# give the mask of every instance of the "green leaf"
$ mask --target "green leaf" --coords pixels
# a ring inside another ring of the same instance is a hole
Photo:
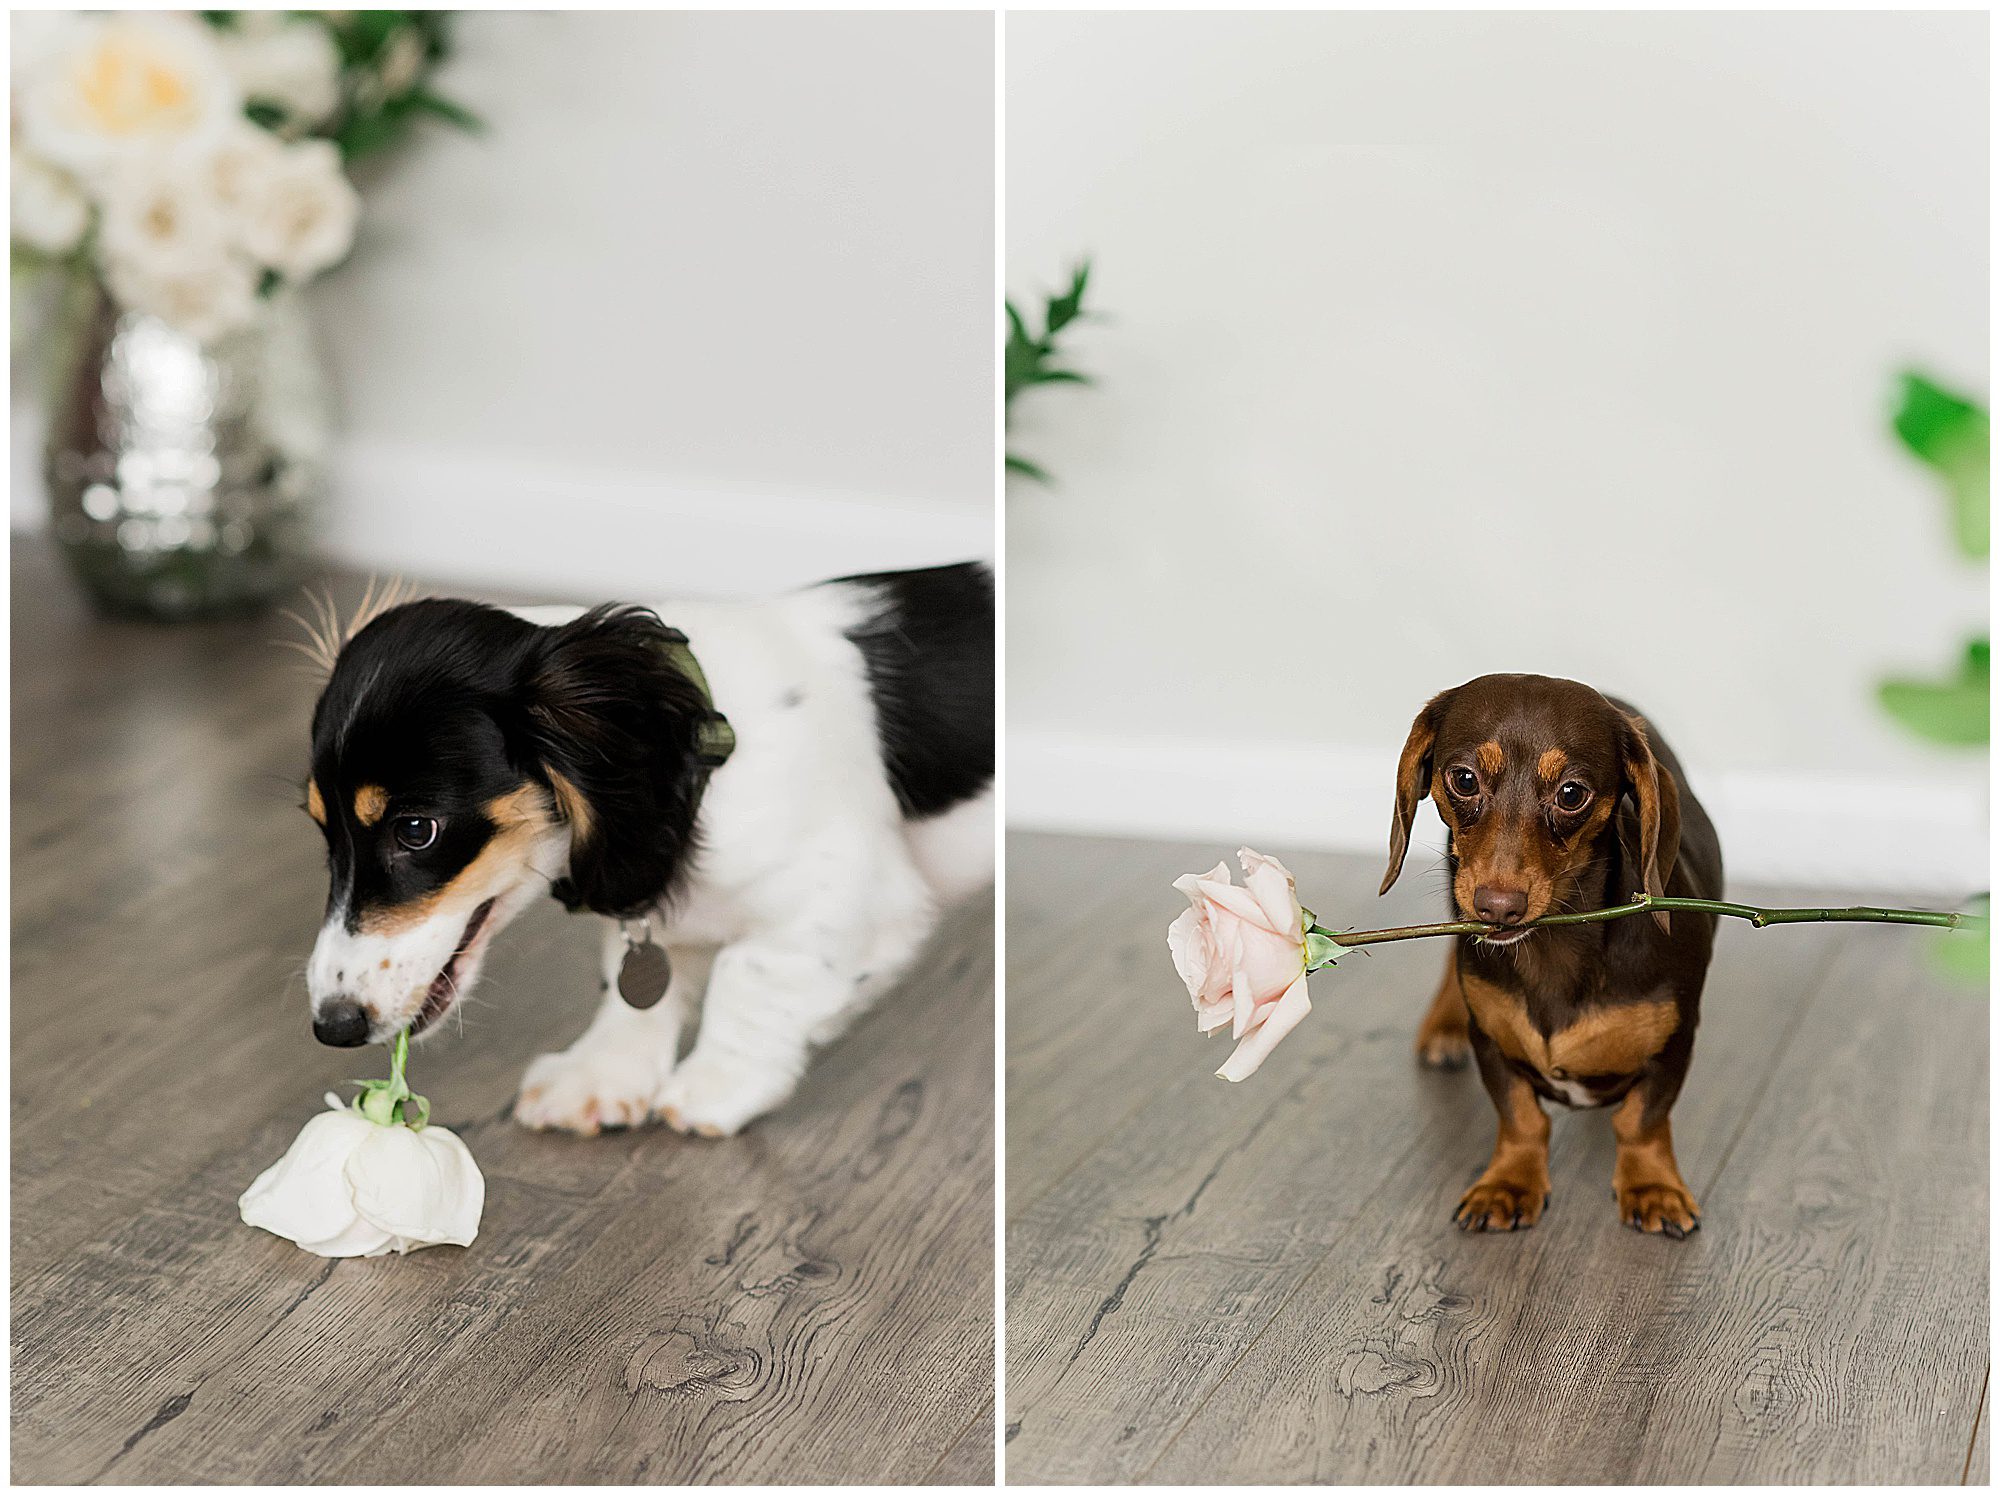
[[[1990,419],[1985,408],[1911,371],[1902,375],[1899,405],[1894,417],[1894,429],[1907,448],[1942,477],[1950,500],[1953,533],[1961,553],[1974,560],[1987,557],[1990,550]]]
[[[358,57],[369,58],[376,56],[387,44],[390,38],[412,19],[408,12],[390,10],[358,10],[347,13],[347,22]]]
[[[484,120],[466,108],[423,87],[419,87],[407,94],[402,101],[415,110],[432,114],[470,133],[481,133],[486,127]]]
[[[402,135],[404,128],[403,120],[393,113],[384,110],[357,116],[348,122],[335,138],[335,142],[345,160],[352,161],[385,148]]]
[[[1324,935],[1309,930],[1306,937],[1305,969],[1310,972],[1334,965],[1346,949]]]
[[[1931,945],[1930,958],[1933,968],[1948,977],[1985,988],[1990,968],[1990,898],[1983,894],[1968,902],[1968,910],[1978,916],[1975,922],[1953,931],[1942,932]]]
[[[1069,383],[1084,385],[1091,385],[1095,383],[1092,377],[1075,371],[1038,367],[1033,372],[1031,382],[1036,384]]]
[[[1049,300],[1047,308],[1047,334],[1050,338],[1082,315],[1082,306],[1091,268],[1090,262],[1086,259],[1073,271],[1069,291]]]
[[[1007,471],[1017,473],[1046,485],[1052,485],[1052,479],[1047,472],[1032,462],[1009,452],[1004,460]]]
[[[1984,637],[1969,639],[1955,674],[1937,681],[1897,677],[1883,682],[1877,690],[1883,708],[1907,729],[1928,740],[1951,746],[1984,746],[1990,740],[1990,642]]]

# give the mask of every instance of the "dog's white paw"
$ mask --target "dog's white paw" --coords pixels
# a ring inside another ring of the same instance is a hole
[[[637,1127],[649,1120],[653,1096],[659,1085],[658,1069],[650,1058],[605,1047],[541,1055],[526,1070],[515,1107],[515,1120],[532,1129],[566,1131],[591,1136],[607,1129]]]
[[[654,1106],[662,1120],[677,1131],[718,1138],[732,1136],[753,1121],[782,1105],[795,1089],[795,1081],[771,1069],[694,1054],[684,1061],[658,1090]]]

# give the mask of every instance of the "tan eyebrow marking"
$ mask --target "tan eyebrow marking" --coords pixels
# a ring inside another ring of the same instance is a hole
[[[354,809],[357,818],[363,826],[371,826],[380,820],[386,811],[388,800],[385,790],[378,786],[364,785],[355,792]]]
[[[1476,751],[1476,758],[1480,768],[1489,778],[1496,777],[1500,772],[1504,763],[1503,751],[1497,742],[1489,741],[1479,745]]]
[[[1550,748],[1543,753],[1538,761],[1537,768],[1538,777],[1545,782],[1554,782],[1567,767],[1567,757],[1561,749]]]
[[[305,808],[312,819],[323,827],[326,823],[326,814],[324,802],[316,780],[309,778],[306,788]]]
[[[447,885],[404,905],[371,913],[361,920],[361,930],[370,934],[395,934],[413,927],[442,910],[470,910],[483,895],[503,889],[526,875],[534,846],[550,830],[552,809],[545,794],[536,787],[526,786],[488,802],[484,810],[497,829],[481,852]]]

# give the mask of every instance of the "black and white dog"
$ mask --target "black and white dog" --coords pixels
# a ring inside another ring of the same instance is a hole
[[[586,1133],[660,1118],[679,1130],[727,1136],[784,1103],[811,1056],[906,970],[947,904],[990,882],[994,865],[994,597],[988,569],[967,565],[849,578],[763,602],[505,610],[465,601],[411,601],[320,633],[316,650],[331,673],[314,712],[305,808],[324,831],[331,875],[326,917],[307,970],[315,1034],[326,1044],[354,1045],[431,1032],[474,983],[493,936],[540,894],[605,917],[602,1007],[580,1040],[529,1065],[515,1111],[525,1125]],[[620,923],[644,918],[671,958],[672,984],[656,1007],[629,1007],[615,980],[628,944]],[[734,729],[735,750],[712,775],[702,765],[703,675],[714,706]],[[683,1032],[698,1003],[702,1017],[692,1050],[680,1058]],[[700,669],[690,674],[675,632],[685,635]]]

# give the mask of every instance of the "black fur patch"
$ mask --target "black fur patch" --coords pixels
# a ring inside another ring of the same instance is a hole
[[[944,567],[850,577],[841,582],[871,589],[877,604],[869,619],[846,635],[863,654],[876,713],[881,757],[905,818],[929,818],[979,794],[992,781],[995,759],[995,641],[993,581],[984,564],[963,563]]]
[[[344,649],[314,711],[312,771],[326,805],[332,905],[346,903],[350,920],[421,897],[462,871],[494,833],[479,808],[529,782],[552,790],[559,775],[588,806],[590,825],[573,848],[569,873],[552,890],[567,906],[615,916],[636,913],[676,889],[695,845],[694,817],[701,781],[694,750],[704,704],[696,686],[671,665],[664,646],[668,631],[648,609],[602,606],[559,628],[540,627],[496,608],[464,601],[428,600],[393,609],[371,623]],[[413,816],[439,819],[437,844],[418,853],[399,848],[392,833],[397,820]],[[388,812],[372,825],[362,825],[351,799],[364,784],[387,792]]]

